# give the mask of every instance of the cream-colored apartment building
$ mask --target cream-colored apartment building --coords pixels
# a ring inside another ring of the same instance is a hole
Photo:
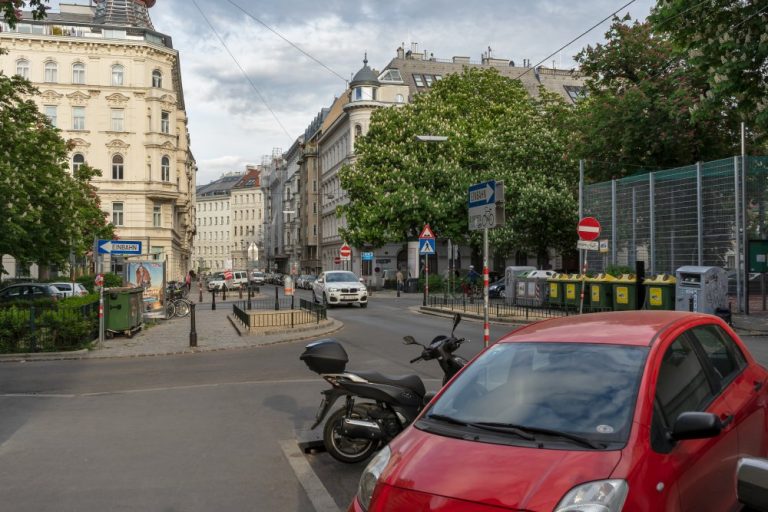
[[[9,53],[0,56],[0,68],[6,75],[19,74],[29,79],[40,90],[35,100],[39,107],[72,143],[70,162],[73,168],[85,163],[102,170],[102,176],[94,180],[103,208],[120,239],[142,241],[145,258],[167,260],[168,279],[181,278],[192,266],[192,248],[195,229],[195,162],[190,149],[178,51],[173,48],[171,38],[154,30],[147,10],[155,3],[129,0],[104,0],[90,5],[60,3],[60,12],[51,12],[40,22],[25,18],[13,29],[1,23],[0,46]],[[122,259],[114,256],[110,263],[113,271],[122,272]]]

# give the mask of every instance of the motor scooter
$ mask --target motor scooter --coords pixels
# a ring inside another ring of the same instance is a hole
[[[329,416],[323,428],[323,439],[326,450],[337,460],[347,463],[355,463],[366,459],[381,446],[386,444],[408,426],[435,394],[428,394],[420,377],[415,374],[392,376],[373,371],[357,371],[345,370],[348,359],[347,353],[339,342],[333,339],[327,339],[308,344],[300,357],[312,371],[319,373],[332,387],[322,392],[323,397],[312,430],[321,424],[336,401],[345,396],[345,405]],[[423,360],[437,360],[443,372],[443,385],[467,364],[467,360],[453,353],[468,339],[455,337],[455,330],[461,320],[461,315],[455,314],[450,336],[441,335],[436,337],[427,345],[417,342],[413,336],[404,336],[403,343],[407,345],[418,345],[422,347],[421,355],[411,360],[411,364]]]

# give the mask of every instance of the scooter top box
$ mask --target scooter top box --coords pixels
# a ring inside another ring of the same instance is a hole
[[[306,346],[304,351],[300,357],[311,370],[319,374],[326,374],[343,373],[349,359],[347,353],[339,342],[334,339],[329,338],[314,342]]]

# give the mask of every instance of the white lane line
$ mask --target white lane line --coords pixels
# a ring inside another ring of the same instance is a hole
[[[303,454],[299,449],[295,440],[283,440],[279,442],[283,452],[312,504],[316,512],[339,512],[338,506],[318,477],[314,472]]]

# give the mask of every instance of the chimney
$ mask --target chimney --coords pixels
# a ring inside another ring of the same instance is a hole
[[[397,49],[397,58],[400,59],[404,59],[405,57],[404,43],[399,47]]]

